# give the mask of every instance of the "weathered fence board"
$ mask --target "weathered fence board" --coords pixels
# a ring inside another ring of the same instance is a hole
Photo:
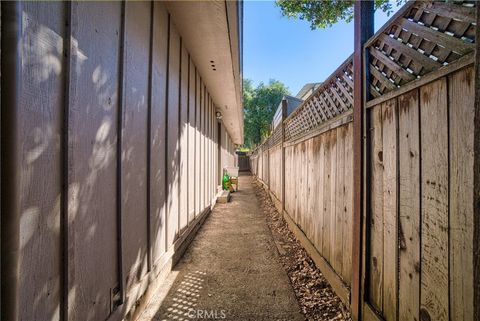
[[[327,132],[325,136],[324,145],[325,143],[324,156],[324,187],[322,196],[324,200],[323,223],[322,234],[322,248],[321,252],[326,260],[330,262],[331,249],[330,236],[331,232],[332,210],[332,179],[331,174],[333,165],[332,162],[332,132]]]
[[[316,149],[316,153],[318,161],[314,165],[317,169],[318,176],[315,181],[319,183],[316,186],[316,192],[315,197],[317,200],[317,206],[316,217],[314,226],[316,231],[314,240],[313,240],[317,250],[321,250],[323,247],[323,227],[324,215],[323,215],[325,203],[323,196],[323,187],[325,183],[325,174],[324,176],[325,160],[324,156],[325,154],[325,145],[323,144],[324,138],[323,134],[317,137],[313,138],[314,142],[315,142],[314,146],[319,146]]]
[[[366,223],[371,225],[369,230],[370,238],[369,242],[370,248],[370,256],[367,260],[368,270],[369,271],[368,294],[369,301],[377,310],[382,311],[383,307],[383,273],[384,261],[383,257],[384,253],[384,239],[383,184],[384,169],[383,156],[383,143],[382,108],[378,107],[371,111],[372,124],[371,133],[371,148],[372,152],[371,159],[372,176],[370,185],[371,205],[370,222]]]
[[[422,170],[421,179],[422,211],[421,222],[421,303],[420,312],[422,319],[429,318],[435,320],[448,320],[449,313],[448,268],[448,195],[449,191],[448,174],[448,122],[447,99],[447,88],[446,79],[443,78],[420,88],[421,158],[421,166]]]
[[[450,312],[451,318],[455,320],[473,320],[473,296],[473,236],[472,232],[473,220],[473,178],[471,171],[473,164],[474,153],[473,149],[474,119],[474,81],[473,69],[469,68],[448,76],[449,90],[449,120],[450,130],[449,135],[450,161],[450,209],[450,249],[450,297],[452,310]]]
[[[337,175],[337,169],[339,162],[337,155],[337,150],[339,149],[337,135],[337,131],[336,129],[330,132],[331,134],[330,169],[330,217],[329,235],[330,233],[329,242],[330,259],[329,262],[333,265],[331,266],[335,265],[335,258],[337,247],[335,243],[336,239],[336,235],[337,229],[341,231],[341,227],[337,227],[336,220],[337,220],[336,213],[336,204],[341,201],[339,197],[337,197],[337,186],[338,182]]]
[[[272,192],[278,200],[281,200],[281,179],[282,181],[281,165],[280,167],[281,162],[282,150],[281,145],[277,145],[268,151],[269,155],[271,164],[276,164],[279,166],[270,166],[269,168],[270,174],[269,172],[270,182],[270,188]]]
[[[398,238],[397,231],[397,184],[398,180],[397,173],[397,112],[396,99],[385,102],[382,105],[382,121],[383,131],[382,135],[383,141],[383,164],[384,168],[383,173],[383,229],[384,235],[383,240],[384,244],[383,248],[384,252],[383,257],[383,309],[386,320],[396,320],[397,268],[397,242]]]
[[[336,176],[335,194],[336,198],[335,209],[335,225],[332,230],[335,238],[332,243],[334,256],[332,260],[334,269],[341,273],[343,269],[342,267],[343,261],[342,255],[343,253],[343,240],[345,228],[345,220],[343,219],[345,206],[344,202],[341,201],[345,199],[344,189],[345,191],[345,179],[344,175],[345,167],[345,127],[340,127],[335,130],[337,133],[336,168],[335,178]]]
[[[342,239],[343,244],[342,247],[343,256],[342,269],[342,276],[346,284],[350,285],[352,274],[351,276],[352,262],[352,239],[353,223],[351,219],[353,215],[353,166],[350,165],[353,164],[353,123],[348,123],[345,128],[346,129],[345,138],[345,158],[344,163],[345,167],[344,174],[345,179],[344,182],[344,200],[342,204],[344,207],[344,231]]]
[[[419,119],[419,108],[418,89],[398,97],[399,119],[399,168],[400,172],[399,179],[399,282],[399,320],[404,321],[415,319],[419,312],[420,279],[420,148]]]

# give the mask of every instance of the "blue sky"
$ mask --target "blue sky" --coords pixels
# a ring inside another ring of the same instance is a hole
[[[266,83],[271,79],[279,80],[286,84],[294,96],[306,82],[320,82],[326,79],[353,51],[353,21],[348,24],[342,21],[330,28],[325,29],[311,30],[307,21],[284,18],[281,14],[280,8],[276,7],[274,1],[253,1],[245,0],[244,5],[244,59],[243,74],[244,78],[252,79],[255,85],[262,81]],[[375,15],[375,30],[382,26],[389,18],[385,13],[377,11]]]

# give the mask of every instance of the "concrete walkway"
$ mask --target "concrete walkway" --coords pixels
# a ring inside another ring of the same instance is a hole
[[[304,320],[285,271],[281,265],[273,239],[257,201],[250,176],[241,176],[239,179],[240,191],[233,194],[231,203],[225,204],[217,204],[183,257],[168,278],[166,284],[161,286],[139,319],[143,321],[152,320],[204,320],[208,319],[235,320]]]

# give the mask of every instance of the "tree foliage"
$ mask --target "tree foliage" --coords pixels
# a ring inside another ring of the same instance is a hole
[[[268,84],[260,83],[255,89],[252,82],[250,79],[244,79],[243,88],[244,120],[244,136],[245,146],[250,148],[260,143],[263,137],[267,136],[270,131],[270,125],[274,114],[284,95],[289,94],[288,88],[281,82],[276,80],[270,80]]]
[[[353,18],[353,8],[354,0],[276,0],[276,5],[280,7],[283,15],[290,18],[294,18],[308,21],[312,30],[314,29],[330,27],[334,24],[343,20],[349,23]],[[393,1],[398,5],[406,1],[407,0],[375,0],[375,9],[379,9],[389,14],[391,14],[393,10]]]

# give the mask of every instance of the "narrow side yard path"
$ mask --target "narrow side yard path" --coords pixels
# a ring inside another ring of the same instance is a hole
[[[225,204],[217,204],[185,254],[168,278],[166,284],[161,286],[139,319],[143,321],[152,320],[204,320],[208,319],[239,320],[304,320],[287,275],[281,264],[272,235],[253,189],[251,176],[240,176],[239,181],[240,190],[233,194],[231,203]]]

